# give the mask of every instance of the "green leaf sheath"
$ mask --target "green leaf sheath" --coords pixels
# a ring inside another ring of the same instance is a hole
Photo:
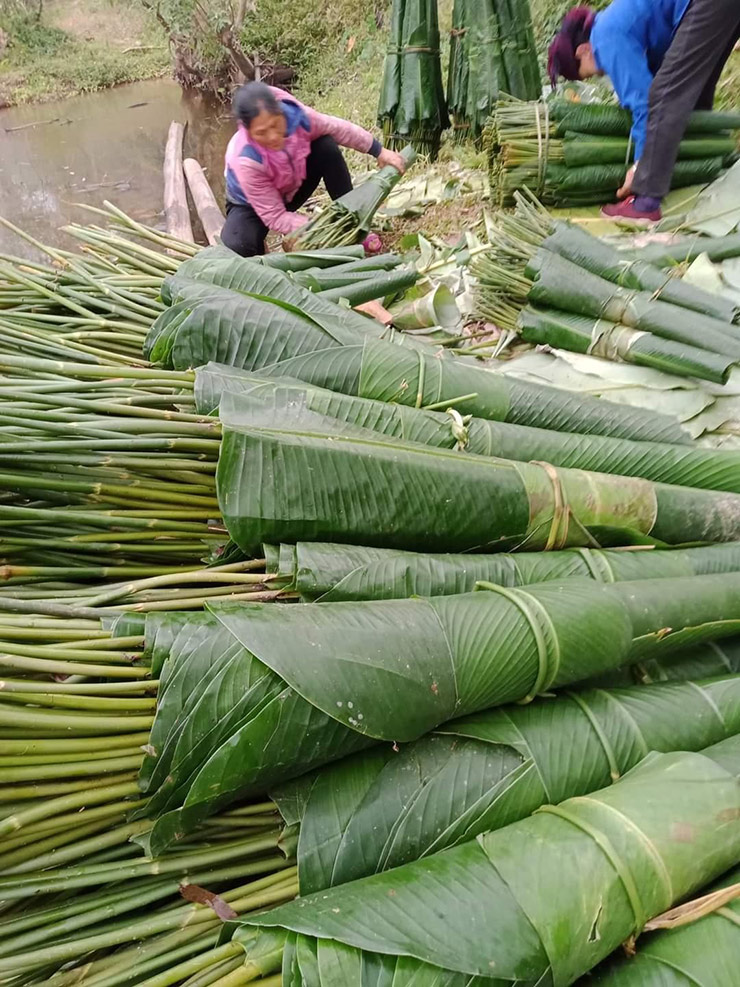
[[[579,987],[727,987],[736,979],[740,952],[740,899],[735,899],[714,912],[683,927],[646,935],[638,940],[636,955],[632,958],[615,958],[609,961],[592,976],[579,983]],[[734,869],[710,890],[715,891],[740,883],[740,869]]]
[[[351,310],[340,309],[334,302],[301,286],[281,272],[242,262],[241,257],[230,262],[218,255],[200,261],[199,257],[183,264],[179,273],[165,283],[173,304],[156,319],[146,339],[145,356],[169,368],[187,368],[214,360],[225,364],[251,369],[317,349],[355,343],[369,333],[379,335],[387,329]],[[415,274],[391,272],[398,283],[415,279]],[[384,285],[388,288],[389,276],[384,274]]]
[[[685,282],[681,278],[668,275],[658,267],[643,258],[643,250],[635,259],[625,258],[625,254],[579,227],[569,223],[555,221],[548,236],[542,242],[542,247],[572,262],[583,269],[626,288],[647,291],[663,301],[705,314],[727,322],[733,321],[737,315],[737,307],[730,299],[725,299]]]
[[[678,264],[690,262],[705,252],[713,262],[717,262],[740,256],[740,232],[721,237],[692,236],[679,238],[674,244],[649,244],[639,251],[640,258],[662,268],[668,268]]]
[[[220,511],[233,539],[244,552],[257,552],[262,542],[332,541],[417,551],[483,551],[511,547],[530,549],[615,544],[650,538],[666,543],[734,541],[740,537],[740,499],[738,495],[658,484],[635,478],[557,468],[544,463],[525,463],[459,453],[385,436],[353,426],[339,426],[336,420],[314,413],[293,392],[266,403],[251,395],[223,395],[220,412],[224,430],[217,475]]]
[[[326,300],[335,301],[343,299],[351,305],[358,305],[376,299],[383,299],[397,295],[414,285],[420,276],[414,267],[408,267],[370,277],[363,278],[356,284],[331,288],[321,291],[321,297]]]
[[[380,341],[368,340],[362,345],[326,350],[263,367],[259,373],[273,377],[289,377],[342,393],[414,407],[454,407],[462,414],[555,430],[613,436],[638,440],[689,444],[691,440],[678,421],[668,416],[517,380],[509,376],[481,369],[474,364],[459,360],[443,360],[419,350],[414,352]],[[197,398],[199,410],[207,414],[218,407],[221,386],[241,390],[241,386],[220,383],[221,368],[211,368],[209,377],[198,371]]]
[[[564,98],[548,100],[547,117],[556,124],[559,132],[573,131],[584,133],[628,137],[632,125],[631,114],[626,110],[613,104],[585,103],[576,103]],[[687,125],[686,134],[695,136],[716,134],[723,131],[740,129],[740,113],[728,113],[708,111],[696,111],[691,116]]]
[[[459,449],[479,455],[548,463],[558,466],[631,476],[672,484],[740,493],[740,453],[733,450],[715,450],[671,444],[639,442],[611,437],[562,432],[476,418],[462,420],[445,412],[435,412],[346,395],[282,377],[276,378],[205,367],[196,373],[196,400],[204,413],[214,411],[224,390],[259,396],[272,402],[280,392],[304,394],[308,408],[317,413],[382,434],[439,448]]]
[[[319,978],[306,981],[317,987],[364,986],[379,982],[368,975],[372,964],[361,954],[377,952],[380,968],[395,969],[403,962],[408,976],[418,971],[423,984],[467,984],[491,987],[548,985],[568,987],[644,926],[645,922],[717,877],[735,863],[740,853],[740,738],[735,737],[701,753],[650,754],[618,782],[593,794],[542,807],[532,816],[458,846],[381,874],[310,895],[244,921],[245,926],[286,929],[313,940],[319,959]],[[338,952],[353,978],[339,980],[337,967],[327,957]],[[300,951],[295,952],[299,971],[303,971]]]
[[[435,596],[471,592],[480,580],[506,586],[520,586],[557,579],[578,577],[606,583],[740,571],[740,542],[692,549],[665,551],[576,549],[557,552],[480,555],[468,554],[420,554],[386,549],[324,543],[300,542],[296,545],[264,546],[268,571],[298,592],[304,601],[336,602],[367,599],[390,599],[417,596]]]
[[[304,895],[396,867],[461,843],[526,817],[542,805],[585,794],[617,781],[651,751],[700,750],[740,732],[740,675],[706,682],[641,686],[608,692],[603,690],[586,691],[490,711],[454,721],[395,753],[390,747],[377,747],[303,777],[270,794],[280,807],[285,802],[288,819],[292,821],[296,804],[300,823],[298,850],[300,889]]]
[[[519,313],[516,330],[524,341],[587,354],[615,361],[645,366],[682,376],[694,377],[722,384],[727,382],[731,369],[738,359],[677,341],[602,319],[596,319],[548,308],[532,308],[528,306]]]
[[[141,783],[151,797],[144,814],[158,818],[151,836],[150,850],[157,853],[235,797],[260,791],[366,746],[374,740],[411,741],[452,718],[525,698],[641,660],[655,659],[686,646],[725,637],[740,631],[740,574],[601,585],[578,580],[438,598],[283,607],[229,603],[211,604],[211,614],[192,613],[173,627],[170,615],[148,618],[148,638],[164,627],[159,649],[168,647],[155,723]]]
[[[732,324],[687,310],[655,298],[648,292],[623,288],[588,272],[562,257],[545,250],[539,250],[527,265],[526,276],[534,280],[527,299],[533,304],[559,309],[630,326],[674,341],[725,355],[736,360],[740,359],[740,337]]]

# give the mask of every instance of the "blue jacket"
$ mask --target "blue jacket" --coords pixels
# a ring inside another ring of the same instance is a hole
[[[635,148],[635,161],[641,157],[647,136],[648,102],[650,86],[671,44],[676,31],[689,5],[691,0],[614,0],[608,8],[596,16],[590,38],[597,67],[609,76],[622,106],[630,110],[633,118],[632,137]]]

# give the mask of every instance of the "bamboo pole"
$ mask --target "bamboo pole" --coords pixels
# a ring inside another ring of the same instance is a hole
[[[209,244],[212,245],[218,242],[218,238],[223,227],[225,220],[203,170],[198,161],[192,158],[186,158],[183,165],[188,184],[197,213]]]
[[[188,206],[183,168],[183,155],[184,126],[174,120],[170,125],[166,147],[163,170],[164,178],[164,210],[167,233],[187,242],[194,242]]]

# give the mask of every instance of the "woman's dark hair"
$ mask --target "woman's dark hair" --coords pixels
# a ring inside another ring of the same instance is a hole
[[[566,80],[573,81],[579,79],[579,65],[576,53],[579,46],[589,41],[596,13],[589,6],[580,6],[574,8],[565,16],[561,28],[549,48],[548,65],[548,72],[552,85],[555,86],[559,77],[563,76]]]
[[[247,129],[252,121],[260,115],[263,111],[273,115],[280,113],[279,103],[269,86],[260,82],[250,82],[237,89],[233,97],[232,106],[234,115]]]

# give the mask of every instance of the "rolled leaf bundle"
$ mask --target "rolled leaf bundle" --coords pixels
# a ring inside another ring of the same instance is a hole
[[[484,712],[448,723],[432,734],[399,749],[376,747],[293,781],[271,793],[289,825],[299,823],[298,858],[300,892],[304,895],[391,869],[460,844],[524,818],[543,805],[587,794],[617,781],[652,751],[697,751],[740,733],[740,675],[707,681],[638,686],[614,691],[586,690]]]
[[[145,635],[154,673],[160,680],[158,708],[139,782],[150,800],[142,812],[156,821],[149,837],[149,851],[156,854],[237,797],[260,791],[379,741],[413,741],[447,720],[541,693],[633,662],[666,655],[687,646],[724,637],[740,631],[740,575],[709,576],[604,585],[577,580],[530,586],[527,590],[492,587],[491,591],[428,599],[273,607],[223,602],[210,604],[209,612],[149,615]]]
[[[288,932],[284,970],[296,971],[315,987],[345,984],[370,985],[380,974],[403,983],[473,983],[492,987],[572,984],[632,936],[638,936],[648,921],[733,866],[740,852],[740,738],[734,737],[699,753],[651,754],[614,785],[593,794],[542,807],[534,815],[472,841],[381,874],[310,895],[244,921],[245,928],[235,934],[248,953],[255,928]]]
[[[740,311],[733,302],[666,273],[645,259],[652,248],[648,246],[635,254],[618,250],[577,225],[556,220],[531,196],[517,194],[515,215],[501,213],[497,215],[490,238],[491,246],[488,256],[495,262],[522,272],[527,262],[541,247],[570,261],[587,271],[625,288],[649,291],[655,298],[728,322],[734,322]]]
[[[630,113],[614,105],[576,103],[557,99],[529,102],[504,98],[499,100],[484,132],[484,146],[488,152],[491,192],[498,205],[509,205],[518,190],[529,187],[546,205],[569,206],[587,205],[607,201],[620,187],[630,160],[628,137],[631,129]],[[685,157],[680,154],[672,178],[672,187],[712,182],[718,175],[732,150],[730,138],[726,144],[724,131],[738,128],[740,116],[732,114],[696,114],[692,118],[687,135],[712,135],[715,139],[704,143],[689,139]],[[625,138],[625,152],[619,159],[613,138]],[[581,143],[583,135],[601,138]]]
[[[697,901],[693,918],[690,907],[686,909],[687,924],[640,938],[635,957],[615,957],[583,982],[579,981],[579,987],[688,987],[727,987],[737,975],[737,964],[740,953],[740,896],[730,897],[740,884],[740,868],[736,868]]]
[[[622,362],[650,367],[680,376],[694,377],[722,384],[727,382],[732,368],[738,359],[660,337],[651,333],[616,324],[607,320],[588,318],[568,312],[527,306],[520,313],[516,322],[516,331],[525,342],[592,355],[617,362]]]
[[[384,336],[411,348],[427,345],[348,309],[340,307],[323,293],[318,295],[290,281],[281,272],[264,272],[278,281],[273,296],[252,294],[177,275],[166,283],[173,302],[153,323],[144,343],[144,354],[150,360],[169,369],[187,369],[213,361],[250,371],[300,354],[356,343],[367,335]],[[414,281],[417,274],[410,272],[393,273],[386,275],[363,282],[360,289],[341,289],[338,296],[374,297]]]
[[[498,122],[499,127],[514,128],[528,127],[534,137],[539,123],[546,122],[549,131],[554,124],[554,136],[570,132],[608,136],[628,137],[632,127],[632,117],[630,112],[614,104],[576,102],[565,98],[554,98],[538,103],[524,103],[509,99],[496,108],[504,115]],[[685,134],[693,136],[714,135],[724,132],[740,130],[740,113],[711,111],[696,111],[690,115]]]
[[[362,260],[364,256],[364,249],[358,244],[323,250],[313,250],[298,252],[274,252],[249,258],[240,259],[246,263],[256,263],[263,266],[287,272],[298,272],[313,268],[325,269],[344,264],[353,260]],[[232,251],[220,245],[205,248],[209,251],[216,251],[225,256],[230,256],[232,260],[236,259]],[[194,257],[199,257],[203,251],[199,251]]]
[[[479,280],[475,305],[486,317],[507,328],[514,328],[518,313],[526,303],[604,320],[656,335],[674,342],[729,357],[733,360],[740,360],[740,335],[734,325],[666,302],[645,291],[628,289],[589,272],[561,256],[545,249],[539,249],[527,263],[522,274],[492,262],[484,255],[476,259],[474,271]],[[685,360],[699,359],[689,352]]]
[[[640,250],[640,256],[650,263],[660,267],[670,267],[677,264],[689,263],[705,252],[711,261],[717,262],[740,256],[740,232],[721,237],[708,237],[700,235],[688,237],[679,237],[675,243],[668,244],[656,243],[647,245]]]
[[[262,543],[307,540],[330,541],[422,551],[492,551],[509,548],[547,549],[610,544],[712,542],[740,540],[740,496],[732,494],[652,483],[646,480],[466,454],[389,437],[312,412],[298,394],[278,392],[272,402],[254,396],[227,394],[221,399],[222,443],[217,474],[217,490],[221,512],[232,539],[244,552],[255,554]]]
[[[557,552],[484,555],[476,554],[423,554],[360,546],[326,543],[300,542],[294,545],[264,546],[267,570],[275,582],[298,592],[303,601],[341,602],[349,600],[405,598],[415,596],[450,595],[474,591],[479,581],[505,586],[523,586],[531,583],[577,577],[606,583],[740,571],[740,544],[734,543],[690,549],[666,551],[580,549]]]
[[[336,302],[343,300],[354,306],[376,299],[391,299],[414,285],[419,278],[419,273],[413,265],[391,271],[376,274],[372,277],[365,277],[352,284],[347,284],[326,289],[321,292],[321,298]]]
[[[634,160],[634,146],[628,138],[616,137],[606,137],[566,131],[562,139],[549,139],[547,148],[548,160],[552,162],[563,162],[568,168],[579,167],[594,164],[618,164],[623,167]],[[737,151],[737,142],[732,136],[720,136],[714,137],[690,138],[682,141],[679,147],[679,160],[726,158]],[[537,145],[532,140],[510,141],[506,146],[506,162],[509,167],[531,163],[531,159],[537,156]]]
[[[393,0],[391,19],[391,34],[385,62],[378,112],[378,121],[390,145],[398,147],[410,143],[419,152],[429,155],[432,160],[437,157],[442,133],[449,125],[441,71],[437,0]]]
[[[333,201],[298,231],[293,240],[293,244],[296,250],[322,249],[358,243],[370,231],[373,218],[377,210],[401,178],[401,174],[392,164],[382,168],[364,182],[344,195]],[[402,148],[401,153],[408,168],[414,163],[416,156],[414,148],[409,145]]]
[[[517,380],[506,375],[483,370],[473,362],[440,359],[424,350],[411,351],[382,341],[366,340],[362,346],[344,346],[264,366],[261,373],[267,376],[294,378],[341,393],[428,409],[454,407],[461,412],[488,419],[557,430],[688,445],[691,440],[678,421],[668,416]],[[201,377],[198,401],[198,409],[207,414],[218,406],[221,392],[224,388],[244,389],[239,381],[230,385],[228,373],[223,375],[217,367],[216,372]]]
[[[206,366],[196,371],[195,392],[197,405],[205,413],[216,411],[222,391],[252,395],[273,403],[278,394],[298,396],[312,412],[386,435],[435,447],[513,460],[547,462],[555,466],[632,476],[676,485],[740,493],[740,451],[631,441],[627,439],[562,432],[459,415],[454,408],[442,413],[346,395],[284,377],[271,378],[249,373],[224,373],[217,367]]]

